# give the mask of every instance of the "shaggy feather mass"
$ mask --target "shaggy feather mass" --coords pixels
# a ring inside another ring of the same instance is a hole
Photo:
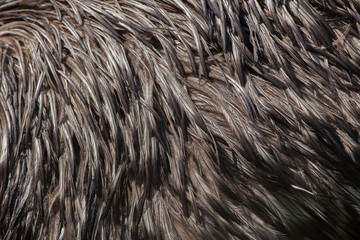
[[[360,212],[360,2],[356,0],[192,0],[0,0],[0,239],[360,239]]]

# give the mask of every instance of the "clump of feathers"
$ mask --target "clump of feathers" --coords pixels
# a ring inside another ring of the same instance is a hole
[[[292,239],[360,239],[360,4],[359,0],[243,0],[36,0],[0,0],[0,239]]]

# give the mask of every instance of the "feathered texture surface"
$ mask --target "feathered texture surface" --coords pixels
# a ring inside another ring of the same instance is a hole
[[[356,0],[281,1],[269,0],[93,0],[0,0],[0,239],[291,239],[360,239],[360,2]]]

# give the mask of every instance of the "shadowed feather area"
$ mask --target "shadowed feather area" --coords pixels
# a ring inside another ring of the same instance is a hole
[[[360,4],[359,0],[138,0],[0,0],[0,239],[290,239],[360,239]]]

